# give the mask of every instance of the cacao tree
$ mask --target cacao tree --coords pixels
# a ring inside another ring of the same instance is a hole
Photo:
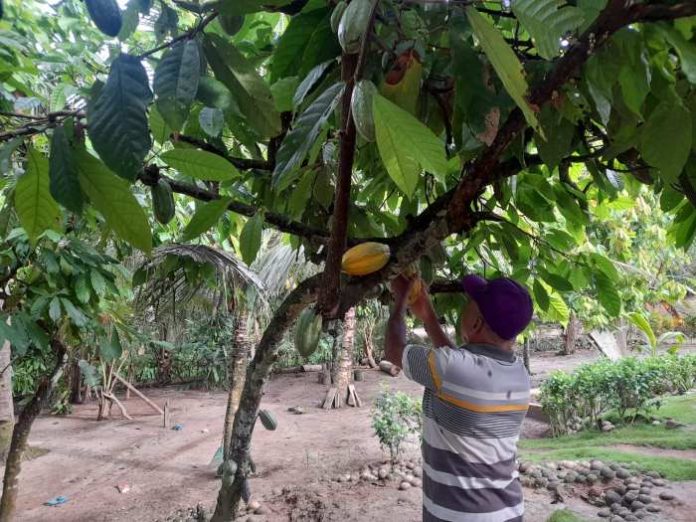
[[[508,3],[363,0],[336,3],[322,0],[222,0],[207,3],[129,0],[66,1],[55,4],[6,2],[0,29],[0,171],[25,195],[9,202],[32,243],[48,230],[65,235],[76,222],[104,228],[104,241],[125,242],[148,254],[166,226],[168,242],[222,242],[250,265],[260,251],[264,228],[277,230],[322,271],[303,280],[281,301],[256,347],[235,418],[228,471],[224,477],[214,520],[233,519],[240,497],[248,497],[249,446],[263,391],[281,337],[305,308],[312,307],[329,325],[366,298],[381,295],[388,280],[419,261],[442,316],[454,321],[462,304],[452,281],[473,268],[509,275],[532,288],[536,308],[550,317],[565,321],[576,296],[595,299],[611,319],[636,305],[623,290],[598,222],[606,208],[643,197],[666,212],[664,240],[688,248],[696,232],[696,139],[696,4],[687,0],[515,0]],[[385,267],[359,278],[341,275],[341,258],[347,247],[370,240],[390,247]],[[30,162],[49,165],[39,184],[6,165]]]

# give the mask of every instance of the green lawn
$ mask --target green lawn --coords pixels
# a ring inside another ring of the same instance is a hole
[[[611,447],[617,444],[624,444],[680,450],[696,449],[696,393],[683,396],[666,398],[663,405],[657,413],[657,417],[671,417],[687,426],[673,430],[667,430],[664,426],[640,425],[621,427],[607,434],[596,431],[590,431],[575,435],[544,439],[522,440],[520,444],[521,457],[534,461],[590,459],[595,458],[624,463],[636,462],[642,469],[662,472],[669,480],[696,480],[696,464],[693,460],[670,457],[651,456],[643,453],[619,451]]]

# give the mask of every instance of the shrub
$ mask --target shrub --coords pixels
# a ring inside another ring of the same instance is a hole
[[[382,389],[374,404],[372,414],[372,425],[383,449],[389,449],[391,460],[394,461],[400,456],[402,443],[410,436],[420,433],[421,423],[421,405],[420,401],[402,392],[391,392],[387,389]]]
[[[620,422],[633,422],[639,414],[646,414],[659,405],[659,396],[668,393],[684,393],[696,385],[696,355],[690,354],[684,356],[670,355],[642,358],[628,357],[615,362],[605,359],[581,366],[572,375],[559,371],[552,374],[542,385],[540,399],[542,407],[549,420],[554,435],[578,431],[585,428],[596,426],[601,416],[610,411],[614,411]]]

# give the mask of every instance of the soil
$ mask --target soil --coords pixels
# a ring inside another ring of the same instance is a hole
[[[77,406],[69,417],[42,416],[37,420],[29,438],[31,447],[49,450],[46,454],[22,463],[17,521],[27,522],[44,521],[153,521],[178,520],[175,515],[201,503],[208,511],[214,505],[219,485],[211,460],[220,444],[227,393],[169,389],[147,390],[147,395],[160,406],[168,399],[172,410],[172,424],[181,424],[181,430],[164,429],[161,418],[137,397],[121,399],[134,420],[124,420],[115,409],[112,420],[96,422],[97,408],[95,401]],[[317,382],[317,374],[275,375],[268,386],[262,406],[274,413],[279,423],[276,431],[267,431],[259,424],[254,433],[252,452],[258,473],[250,479],[252,498],[260,502],[269,513],[240,517],[254,522],[275,521],[417,521],[421,519],[421,488],[398,491],[398,482],[383,484],[351,481],[340,483],[334,480],[338,475],[358,474],[363,466],[383,463],[388,455],[381,450],[370,426],[370,405],[382,386],[420,396],[423,390],[402,375],[394,378],[375,370],[364,372],[366,380],[355,384],[365,406],[328,411],[318,408],[326,389]],[[542,522],[555,510],[568,507],[594,521],[598,510],[579,499],[566,498],[567,504],[552,504],[549,493],[526,490],[527,522]],[[674,508],[664,513],[672,518],[651,520],[692,520],[696,483],[673,484]],[[552,368],[570,369],[590,359],[591,352],[580,352],[568,357],[540,356],[532,359],[532,370],[543,376]],[[543,437],[546,425],[530,419],[524,423],[523,437]],[[420,459],[417,440],[405,447],[404,458]],[[43,505],[46,501],[61,495],[69,500],[56,508]],[[301,406],[306,413],[299,415],[289,412],[287,408]],[[128,485],[130,489],[122,494],[116,486]]]

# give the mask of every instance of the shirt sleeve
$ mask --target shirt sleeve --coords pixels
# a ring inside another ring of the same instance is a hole
[[[403,351],[402,362],[402,368],[407,378],[422,385],[427,388],[436,392],[441,388],[441,372],[442,370],[437,352],[440,350],[418,345],[407,345]]]

